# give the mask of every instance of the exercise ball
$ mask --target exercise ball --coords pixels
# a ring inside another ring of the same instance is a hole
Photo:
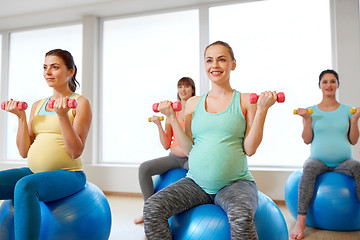
[[[110,207],[106,198],[102,191],[98,187],[88,181],[83,189],[76,193],[65,198],[50,202],[40,202],[41,212],[41,221],[40,240],[62,240],[66,239],[77,240],[106,240],[109,238],[111,226],[111,214]],[[5,200],[0,208],[0,239],[14,240],[14,209],[12,200]]]
[[[209,239],[216,240],[230,240],[230,229],[227,216],[223,209],[216,205],[212,204],[199,205],[188,210],[173,216],[169,219],[169,223],[174,240],[205,240]],[[258,190],[258,207],[255,216],[255,225],[258,236],[260,240],[288,240],[288,232],[286,223],[283,215],[277,205],[268,197],[263,193]],[[183,169],[174,169],[156,177],[154,181],[156,190],[157,191],[173,183],[186,176],[187,170]]]
[[[288,240],[289,238],[288,230],[286,222],[284,217],[282,213],[276,204],[266,195],[258,190],[258,205],[257,210],[255,214],[255,225],[259,240]]]
[[[192,208],[188,210],[173,216],[169,219],[169,223],[171,230],[173,239],[176,240],[223,240],[230,239],[230,229],[227,216],[225,212],[219,206],[212,204],[204,204]]]
[[[158,191],[175,182],[186,176],[188,170],[179,168],[175,168],[177,169],[172,169],[162,174],[154,176],[154,192],[158,192]]]
[[[360,230],[360,203],[357,196],[354,179],[344,174],[333,172],[327,172],[318,176],[315,183],[314,194],[309,206],[307,214],[306,225],[315,228],[338,231],[351,231]],[[287,181],[285,189],[285,201],[291,215],[296,219],[297,215],[298,195],[298,185],[303,171],[298,170],[290,175]]]

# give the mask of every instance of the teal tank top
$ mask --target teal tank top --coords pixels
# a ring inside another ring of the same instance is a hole
[[[311,116],[312,120],[313,138],[310,149],[310,158],[321,160],[329,167],[335,167],[345,160],[353,158],[351,145],[348,138],[349,124],[349,119],[351,115],[349,111],[352,106],[341,104],[336,110],[329,112],[322,111],[315,105],[309,108],[313,108],[313,113]]]
[[[231,102],[223,112],[217,113],[208,113],[205,109],[205,101],[207,94],[203,95],[200,99],[193,113],[191,127],[194,140],[194,144],[189,154],[189,171],[187,176],[193,180],[205,191],[209,194],[216,194],[222,188],[238,180],[247,180],[252,181],[254,180],[248,169],[247,160],[243,147],[243,142],[246,129],[246,121],[241,109],[240,102],[240,93],[234,90]]]

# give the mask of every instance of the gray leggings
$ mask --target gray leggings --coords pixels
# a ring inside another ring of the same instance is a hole
[[[179,157],[174,155],[170,153],[168,157],[163,157],[147,161],[142,163],[139,168],[139,180],[140,186],[144,200],[146,201],[150,196],[154,194],[154,189],[152,176],[162,174],[172,169],[181,168],[188,169],[188,157]]]
[[[321,174],[327,172],[335,172],[344,174],[349,176],[355,179],[357,195],[360,201],[360,162],[350,159],[343,162],[335,167],[329,167],[321,161],[317,159],[308,159],[304,164],[303,169],[303,173],[300,179],[298,190],[298,209],[297,213],[301,215],[306,215],[310,201],[311,201],[314,192],[315,182],[317,177]]]
[[[243,239],[252,240],[258,239],[255,227],[254,217],[257,208],[258,196],[257,187],[255,183],[250,181],[237,181],[223,188],[215,195],[209,195],[199,186],[194,181],[186,177],[165,188],[153,195],[145,202],[144,211],[144,223],[145,233],[148,240],[158,239],[156,240],[172,239],[171,231],[167,220],[172,216],[196,206],[203,204],[209,204],[214,203],[222,208],[227,214],[231,232],[231,240]]]

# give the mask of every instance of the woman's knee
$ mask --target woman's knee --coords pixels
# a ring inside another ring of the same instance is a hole
[[[150,175],[151,169],[151,164],[148,162],[144,162],[140,164],[139,169],[139,177]]]
[[[314,173],[319,174],[328,170],[328,167],[321,161],[317,159],[308,159],[305,163],[303,167],[303,175],[305,175],[308,173],[312,174]]]
[[[27,177],[25,177],[21,179],[16,183],[14,192],[14,196],[16,199],[16,196],[20,196],[24,197],[29,194],[35,194],[37,193],[36,188],[33,182],[32,180],[31,182],[31,178]]]

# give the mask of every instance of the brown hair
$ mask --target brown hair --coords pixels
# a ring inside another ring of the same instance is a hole
[[[232,60],[235,60],[234,53],[232,49],[228,43],[221,41],[217,41],[207,46],[205,49],[204,56],[208,48],[215,45],[219,45],[223,46],[227,48],[230,54]]]

